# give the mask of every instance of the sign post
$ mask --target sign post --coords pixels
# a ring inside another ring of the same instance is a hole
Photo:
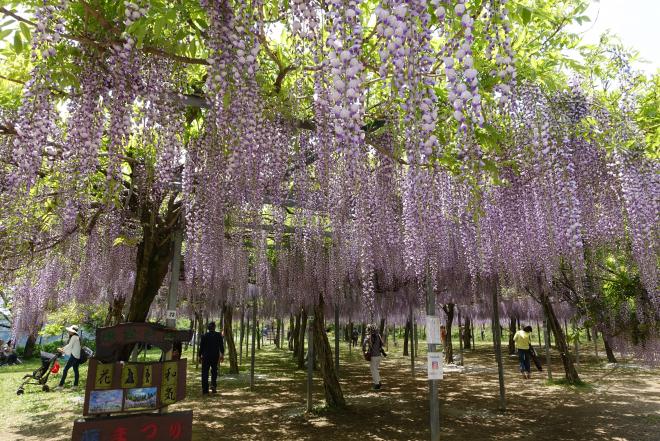
[[[439,380],[443,379],[443,353],[439,352],[427,353],[428,359],[428,367],[427,371],[429,380]]]

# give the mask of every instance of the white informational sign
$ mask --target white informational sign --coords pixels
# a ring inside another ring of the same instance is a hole
[[[176,310],[167,310],[166,315],[166,319],[171,320],[176,320],[177,316],[177,314]]]
[[[428,364],[428,380],[439,380],[443,379],[443,360],[442,353],[438,352],[431,352],[427,354]]]
[[[441,344],[441,340],[440,325],[441,327],[440,317],[431,315],[426,315],[427,339],[427,344]]]

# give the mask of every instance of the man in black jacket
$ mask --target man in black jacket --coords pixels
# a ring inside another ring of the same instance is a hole
[[[202,364],[202,393],[205,395],[209,393],[209,382],[208,384],[209,368],[211,371],[211,391],[216,394],[216,383],[218,371],[218,363],[224,359],[224,344],[222,335],[215,331],[216,327],[215,322],[210,322],[207,326],[208,332],[201,337],[200,343],[199,354]]]

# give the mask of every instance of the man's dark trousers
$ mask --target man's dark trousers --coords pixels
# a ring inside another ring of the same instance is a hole
[[[218,366],[219,358],[212,359],[208,359],[204,356],[202,359],[202,390],[205,394],[209,392],[209,368],[211,372],[211,389],[216,391],[217,384]]]

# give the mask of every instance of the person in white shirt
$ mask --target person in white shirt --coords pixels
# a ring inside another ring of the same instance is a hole
[[[62,353],[70,356],[65,367],[59,384],[58,389],[63,389],[69,368],[73,368],[74,374],[74,382],[73,386],[77,388],[79,381],[79,368],[81,353],[81,346],[78,326],[73,325],[66,328],[69,334],[69,339],[67,345],[57,350]]]

